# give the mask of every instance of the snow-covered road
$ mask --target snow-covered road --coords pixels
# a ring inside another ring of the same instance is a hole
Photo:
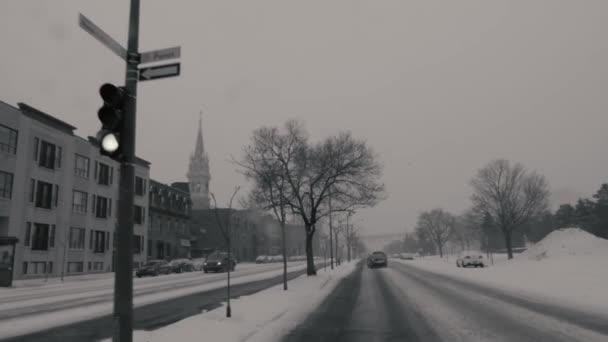
[[[518,341],[587,342],[608,341],[608,315],[600,316],[596,314],[573,310],[555,304],[514,297],[501,293],[500,289],[489,288],[430,272],[401,263],[391,262],[386,269],[363,269],[354,276],[345,279],[327,299],[306,321],[284,338],[284,341],[310,341],[313,335],[316,341],[429,341],[461,341],[466,342],[489,341]]]
[[[113,278],[104,278],[88,281],[84,281],[38,287],[8,289],[0,292],[0,338],[12,337],[86,320],[105,315],[111,312],[113,296]],[[181,297],[200,292],[221,288],[225,285],[226,273],[206,274],[202,272],[194,272],[147,278],[134,279],[134,306],[138,307]],[[238,267],[232,275],[234,285],[257,281],[274,277],[282,273],[282,264],[261,264]],[[300,270],[305,268],[305,262],[289,263],[288,271]]]

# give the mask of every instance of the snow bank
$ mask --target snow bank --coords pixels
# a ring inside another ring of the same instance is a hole
[[[530,247],[520,255],[518,259],[524,257],[530,259],[541,260],[549,257],[570,256],[582,255],[583,256],[601,255],[608,256],[608,240],[597,237],[585,231],[578,228],[566,228],[558,230],[552,232],[539,242]]]
[[[608,281],[608,240],[602,239],[576,228],[571,228],[554,231],[538,243],[512,260],[496,261],[494,266],[483,268],[456,268],[456,258],[449,258],[449,262],[436,258],[427,258],[410,261],[397,260],[424,270],[443,274],[459,279],[497,288],[515,295],[562,304],[583,310],[603,314],[608,313],[608,292],[606,288]]]
[[[191,317],[154,331],[134,331],[134,341],[139,342],[184,341],[200,341],[202,335],[207,340],[227,342],[235,341],[262,342],[276,341],[280,339],[306,318],[329,294],[343,278],[352,273],[355,268],[357,261],[351,261],[332,270],[318,269],[318,275],[310,277],[304,275],[288,282],[289,291],[283,291],[282,284],[249,296],[240,297],[231,301],[232,318],[225,318],[226,309],[224,305],[214,310]]]

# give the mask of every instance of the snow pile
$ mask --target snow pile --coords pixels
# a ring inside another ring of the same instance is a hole
[[[211,311],[202,313],[154,331],[134,331],[134,338],[135,342],[188,341],[200,341],[202,336],[207,340],[227,342],[236,341],[261,342],[278,341],[306,318],[331,292],[342,279],[352,273],[356,267],[357,261],[343,264],[332,271],[319,269],[317,276],[301,276],[288,283],[289,291],[283,291],[282,284],[254,294],[231,300],[232,318],[225,318],[226,309],[225,305]]]
[[[564,228],[552,232],[543,239],[529,248],[518,257],[521,258],[526,258],[534,260],[541,260],[549,257],[572,256],[580,255],[587,256],[602,255],[608,258],[608,240],[597,237],[579,228]]]

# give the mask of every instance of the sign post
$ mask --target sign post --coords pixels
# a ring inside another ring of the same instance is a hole
[[[138,68],[140,63],[147,63],[171,59],[179,58],[181,54],[181,47],[176,47],[147,52],[142,54],[138,53],[139,33],[140,0],[131,0],[129,21],[128,42],[126,49],[109,35],[82,14],[79,15],[79,26],[112,51],[126,62],[125,85],[126,98],[123,110],[123,123],[120,134],[122,147],[122,152],[119,200],[121,204],[118,208],[118,223],[115,233],[117,237],[116,251],[113,322],[113,342],[132,342],[133,316],[133,241],[135,174],[135,166],[136,156],[135,152],[137,86],[138,80],[149,80],[180,75],[180,64],[178,63],[155,67],[143,68],[141,74]]]

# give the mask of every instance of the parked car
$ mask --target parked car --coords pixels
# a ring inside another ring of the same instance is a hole
[[[376,251],[371,254],[370,255],[367,260],[367,264],[368,268],[384,267],[388,267],[387,257],[385,253],[381,251]]]
[[[229,270],[233,271],[235,270],[236,262],[234,258],[228,258],[228,254],[224,252],[214,252],[208,256],[206,260],[203,265],[203,269],[204,273],[208,273],[209,271],[218,272],[224,272]]]
[[[264,255],[261,255],[257,256],[256,260],[256,264],[267,263],[268,261],[268,257]]]
[[[485,267],[486,263],[485,264],[485,259],[482,253],[478,252],[467,251],[460,254],[457,259],[456,262],[457,267],[467,267],[471,266],[476,267]]]
[[[147,275],[152,276],[156,276],[160,274],[171,274],[171,268],[166,260],[151,260],[146,262],[143,266],[136,271],[136,275],[138,278]]]
[[[192,263],[195,271],[202,271],[203,269],[203,265],[206,260],[205,258],[196,258],[189,261],[193,262]]]
[[[176,259],[169,262],[169,266],[171,267],[171,271],[172,273],[176,273],[191,272],[195,270],[194,264],[189,260],[187,259]]]

